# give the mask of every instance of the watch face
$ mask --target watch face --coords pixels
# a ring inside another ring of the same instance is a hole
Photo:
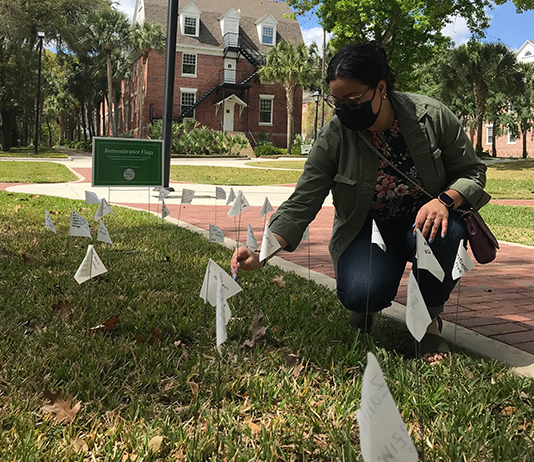
[[[445,193],[441,193],[439,196],[439,198],[446,206],[450,208],[451,207],[454,205],[454,201],[450,196]]]

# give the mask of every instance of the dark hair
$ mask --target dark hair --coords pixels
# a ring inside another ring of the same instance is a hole
[[[393,91],[396,78],[394,73],[389,65],[387,55],[383,47],[374,41],[350,44],[344,47],[332,58],[328,66],[326,80],[327,84],[339,77],[349,78],[359,80],[364,84],[375,88],[380,80],[385,80],[389,92]]]

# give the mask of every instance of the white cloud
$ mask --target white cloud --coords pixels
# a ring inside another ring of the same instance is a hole
[[[135,7],[136,3],[136,0],[116,0],[117,9],[125,13],[128,17],[130,21],[132,21]]]
[[[308,46],[312,44],[312,43],[316,43],[320,53],[322,53],[323,37],[323,29],[320,27],[313,27],[308,29],[301,29],[302,34],[304,42]],[[327,33],[327,38],[326,36],[327,42],[331,39],[332,35],[331,33]]]
[[[451,37],[455,43],[456,47],[465,43],[470,39],[471,35],[465,19],[461,17],[454,17],[449,24],[446,25],[441,31],[443,35]]]

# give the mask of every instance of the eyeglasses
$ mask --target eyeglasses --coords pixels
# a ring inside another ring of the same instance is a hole
[[[328,95],[324,100],[332,109],[340,110],[343,104],[349,108],[349,109],[356,110],[361,107],[361,100],[360,102],[361,97],[365,95],[371,88],[370,86],[364,93],[357,96],[349,97],[343,100],[339,100],[332,95]]]

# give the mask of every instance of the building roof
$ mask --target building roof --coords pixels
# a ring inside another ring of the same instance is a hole
[[[223,48],[223,40],[219,18],[232,7],[240,13],[240,34],[252,41],[263,54],[267,54],[272,47],[260,44],[257,29],[257,23],[269,13],[278,21],[276,42],[283,40],[287,42],[299,43],[303,41],[300,27],[297,21],[285,18],[283,14],[291,14],[291,9],[287,4],[275,1],[261,0],[192,0],[201,12],[199,37],[183,36],[179,27],[177,40],[178,44],[208,46]],[[168,0],[144,0],[145,12],[145,20],[159,24],[166,29],[167,21]],[[179,13],[190,4],[191,0],[181,0],[179,7]]]

